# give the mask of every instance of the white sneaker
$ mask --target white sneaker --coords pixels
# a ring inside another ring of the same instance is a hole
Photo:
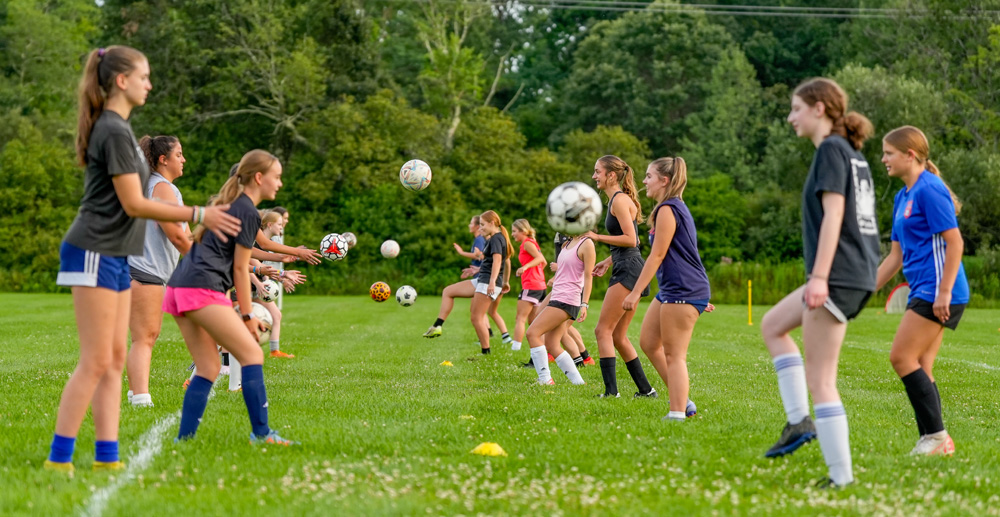
[[[220,368],[219,372],[219,376],[229,376],[230,374],[230,369],[228,365],[222,365]]]
[[[954,451],[954,444],[946,430],[933,434],[921,436],[916,445],[911,451],[909,455],[951,455]]]
[[[521,349],[521,345],[522,343],[514,341],[512,341],[511,344],[511,351],[518,351]]]
[[[136,407],[153,407],[154,405],[151,398],[151,395],[147,393],[148,394],[133,394],[130,400],[131,404]]]

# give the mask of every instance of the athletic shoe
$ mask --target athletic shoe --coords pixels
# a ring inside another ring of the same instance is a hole
[[[601,394],[595,396],[598,398],[620,398],[620,393],[612,394],[605,393]]]
[[[186,390],[190,384],[191,380],[190,378],[186,378],[183,384],[183,389]]]
[[[946,431],[940,431],[942,432],[921,436],[913,450],[911,450],[910,455],[950,455],[954,453],[954,443]]]
[[[550,354],[548,354],[548,359],[549,363],[551,363],[555,362],[555,358]]]
[[[443,331],[441,326],[431,326],[422,336],[428,338],[433,338],[438,337],[442,335]]]
[[[267,435],[263,436],[258,436],[251,432],[250,435],[250,445],[265,444],[271,444],[287,446],[299,444],[297,442],[285,439],[278,435],[277,431],[271,429]]]
[[[694,402],[689,399],[686,406],[685,415],[688,418],[695,416],[697,413],[697,408]]]
[[[187,368],[188,371],[194,371],[196,366],[194,362],[192,362]]]
[[[817,437],[815,426],[809,416],[806,416],[798,423],[794,425],[786,423],[779,440],[765,453],[765,457],[772,458],[790,454],[806,443]]]
[[[635,393],[633,398],[654,398],[652,399],[658,398],[658,394],[655,389],[656,388],[651,388],[650,392],[644,394],[639,392]]]
[[[219,376],[229,376],[230,374],[230,369],[229,365],[223,365],[220,367]]]
[[[555,385],[554,379],[551,378],[547,381],[549,382],[541,383],[539,384],[548,385]]]
[[[592,366],[596,364],[596,363],[593,358],[588,356],[584,361],[584,364]]]
[[[837,483],[829,477],[825,477],[820,479],[815,483],[815,487],[823,490],[836,489],[841,489],[849,485],[853,484],[853,481],[847,483],[843,485]]]
[[[502,344],[509,344],[513,341],[512,337],[509,336],[502,338]]]
[[[270,357],[275,358],[293,358],[296,356],[293,354],[288,354],[279,350],[275,350],[270,352]]]
[[[134,407],[153,407],[154,405],[150,394],[146,393],[147,394],[135,394],[131,397],[130,402]]]
[[[116,471],[125,469],[125,464],[121,461],[110,462],[106,462],[94,461],[92,469],[95,471]]]
[[[511,346],[511,351],[518,351],[522,348],[520,343],[515,344],[511,338],[510,342]]]
[[[46,470],[62,472],[67,473],[74,473],[75,468],[72,462],[53,462],[49,460],[45,460],[42,467]]]
[[[521,364],[521,367],[526,368],[534,368],[533,361],[533,360],[529,358],[528,362]]]

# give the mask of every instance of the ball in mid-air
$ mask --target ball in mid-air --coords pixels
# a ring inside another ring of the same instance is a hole
[[[552,228],[559,232],[571,235],[578,235],[594,228],[599,221],[602,213],[602,205],[600,196],[593,188],[581,182],[567,182],[558,186],[550,193],[546,204],[547,218]]]
[[[415,159],[407,162],[400,168],[399,178],[402,185],[409,190],[414,191],[419,191],[424,189],[430,184],[432,177],[432,172],[428,164],[420,160]]]
[[[352,232],[346,232],[341,235],[345,240],[347,242],[348,248],[353,248],[357,243],[357,239],[356,235]]]
[[[386,258],[393,258],[397,257],[400,251],[400,245],[395,241],[390,239],[385,241],[381,246],[380,250],[382,255]]]
[[[414,304],[417,297],[417,292],[412,286],[404,285],[399,288],[396,293],[396,300],[401,306],[408,307]]]
[[[321,242],[319,251],[322,256],[330,260],[340,260],[345,257],[349,249],[348,242],[342,235],[336,233],[332,233],[325,236]]]
[[[373,284],[370,288],[370,295],[373,300],[377,302],[385,302],[391,295],[391,290],[388,284],[380,281]]]

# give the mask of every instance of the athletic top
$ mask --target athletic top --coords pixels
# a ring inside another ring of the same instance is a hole
[[[535,266],[522,272],[521,279],[521,283],[522,289],[529,290],[546,290],[546,283],[544,271],[544,267],[545,261]],[[520,244],[518,257],[521,267],[533,260],[532,255],[526,251],[525,244],[532,243],[540,251],[540,247],[535,239],[528,237]]]
[[[280,271],[284,271],[284,262],[266,261],[262,261],[262,264],[271,267]],[[279,244],[283,244],[283,235],[275,235],[270,238],[270,240]],[[255,246],[263,250],[264,249],[260,248],[255,242]]]
[[[557,259],[564,245],[571,240],[571,237],[562,234],[558,232],[555,232],[554,240],[554,244],[555,256]]]
[[[86,153],[87,159],[84,182],[84,192],[79,210],[72,224],[64,237],[65,241],[79,248],[111,256],[142,255],[146,226],[142,220],[129,217],[122,206],[113,185],[112,178],[119,175],[137,173],[144,191],[150,174],[144,155],[135,138],[129,123],[114,111],[104,109],[92,128]]]
[[[625,234],[617,217],[611,214],[611,209],[614,199],[617,195],[622,193],[622,191],[618,191],[609,199],[605,224],[607,231],[610,236],[620,236]],[[631,247],[624,247],[609,245],[611,253],[612,262],[619,262],[618,258],[631,254],[639,254],[638,226],[637,222],[633,220],[634,233],[636,236],[636,245]]]
[[[822,192],[832,192],[842,194],[845,198],[844,217],[837,246],[828,281],[830,285],[874,292],[880,254],[873,185],[869,166],[864,157],[850,145],[846,139],[838,135],[831,135],[824,140],[816,151],[803,190],[802,212],[803,216],[803,243],[806,275],[811,274],[814,265],[820,228],[823,219]]]
[[[666,254],[656,274],[660,293],[671,299],[684,300],[702,300],[710,298],[710,286],[706,271],[701,261],[697,246],[697,234],[690,211],[684,202],[679,198],[672,198],[664,201],[657,206],[652,215],[653,227],[649,233],[651,247],[655,236],[655,218],[662,207],[669,207],[673,213],[676,221],[676,228]]]
[[[580,306],[582,302],[582,295],[584,284],[584,262],[578,255],[579,246],[588,239],[584,238],[579,240],[576,245],[568,245],[562,249],[557,258],[558,267],[555,274],[551,294],[551,300],[560,302],[574,306]]]
[[[486,239],[481,235],[476,235],[470,251],[474,254],[477,249],[481,251],[485,249],[486,243]],[[471,267],[481,267],[482,261],[478,259],[473,259],[470,264]]]
[[[200,243],[195,242],[189,253],[179,264],[167,284],[171,287],[202,288],[224,293],[234,285],[233,274],[233,264],[236,244],[249,248],[253,248],[260,225],[260,216],[251,199],[245,194],[241,194],[231,205],[227,213],[239,219],[242,224],[240,232],[236,237],[230,237],[224,243],[211,231],[205,232]]]
[[[498,232],[488,239],[484,248],[484,258],[481,263],[480,270],[477,279],[479,283],[489,283],[493,265],[493,254],[500,254],[501,256],[499,275],[498,273],[495,283],[497,287],[503,287],[503,278],[505,273],[507,254],[507,242],[502,232]]]
[[[146,225],[143,254],[128,256],[128,263],[130,267],[158,278],[166,282],[170,277],[176,267],[181,254],[169,239],[158,222],[151,220],[146,220]],[[183,205],[183,198],[178,188],[169,181],[159,174],[154,172],[150,177],[146,192],[146,198],[153,199],[154,188],[161,183],[168,185],[175,195],[179,205]],[[188,223],[167,223],[171,224],[181,224],[186,229]]]
[[[925,169],[911,188],[904,187],[895,195],[894,212],[891,240],[899,242],[903,255],[903,273],[910,287],[909,299],[917,298],[933,303],[944,271],[945,254],[947,247],[941,233],[958,227],[954,204],[947,187],[939,177]],[[952,290],[952,304],[965,304],[969,302],[970,292],[964,267],[961,263]]]

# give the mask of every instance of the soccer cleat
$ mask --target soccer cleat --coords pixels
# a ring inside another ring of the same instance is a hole
[[[592,357],[587,357],[584,361],[584,363],[582,364],[592,366],[596,364],[596,363]]]
[[[121,461],[110,462],[106,462],[94,461],[92,469],[94,471],[116,471],[125,469],[125,464]]]
[[[509,335],[507,336],[502,338],[502,344],[508,344],[512,343],[513,339]]]
[[[853,481],[847,483],[842,485],[835,482],[832,478],[828,477],[824,477],[815,482],[814,486],[822,490],[837,489],[841,489],[849,485],[853,484]]]
[[[186,390],[190,384],[191,380],[190,378],[189,378],[185,380],[183,384],[183,389]]]
[[[438,337],[442,335],[443,331],[441,326],[431,326],[422,336],[428,338],[433,338]]]
[[[534,368],[533,360],[529,358],[529,360],[525,363],[521,364],[521,367],[526,368]]]
[[[545,385],[555,385],[554,379],[550,378],[548,381],[543,383],[541,382],[538,384]]]
[[[270,352],[270,357],[275,358],[293,358],[296,356],[293,354],[288,354],[279,350],[275,350]]]
[[[511,345],[511,351],[519,351],[521,348],[521,343],[517,343],[515,342],[511,339],[510,343]]]
[[[42,467],[46,470],[62,472],[67,473],[74,473],[75,468],[72,462],[53,462],[49,460],[45,460]]]
[[[644,394],[637,392],[635,393],[633,398],[658,398],[658,394],[655,389],[656,388],[652,388],[649,392]]]
[[[271,444],[287,446],[296,445],[299,443],[297,442],[285,439],[278,435],[277,431],[271,429],[267,435],[263,436],[258,436],[251,432],[250,435],[250,445],[267,444]]]
[[[555,362],[555,359],[553,355],[552,354],[548,354],[548,359],[549,363],[551,363]]]
[[[953,441],[946,431],[940,431],[942,432],[921,436],[913,450],[911,450],[910,455],[949,455],[953,454],[955,449]]]
[[[794,425],[786,423],[779,440],[765,453],[765,457],[772,458],[790,454],[806,443],[816,438],[816,429],[810,417],[806,416],[798,423]]]
[[[695,416],[697,413],[697,408],[694,402],[689,399],[686,406],[685,412],[685,416],[688,418]]]
[[[619,393],[611,394],[607,393],[603,393],[603,394],[596,395],[597,398],[620,398],[620,394]]]
[[[153,407],[154,405],[150,394],[146,393],[147,394],[135,394],[131,397],[130,402],[134,407]]]

